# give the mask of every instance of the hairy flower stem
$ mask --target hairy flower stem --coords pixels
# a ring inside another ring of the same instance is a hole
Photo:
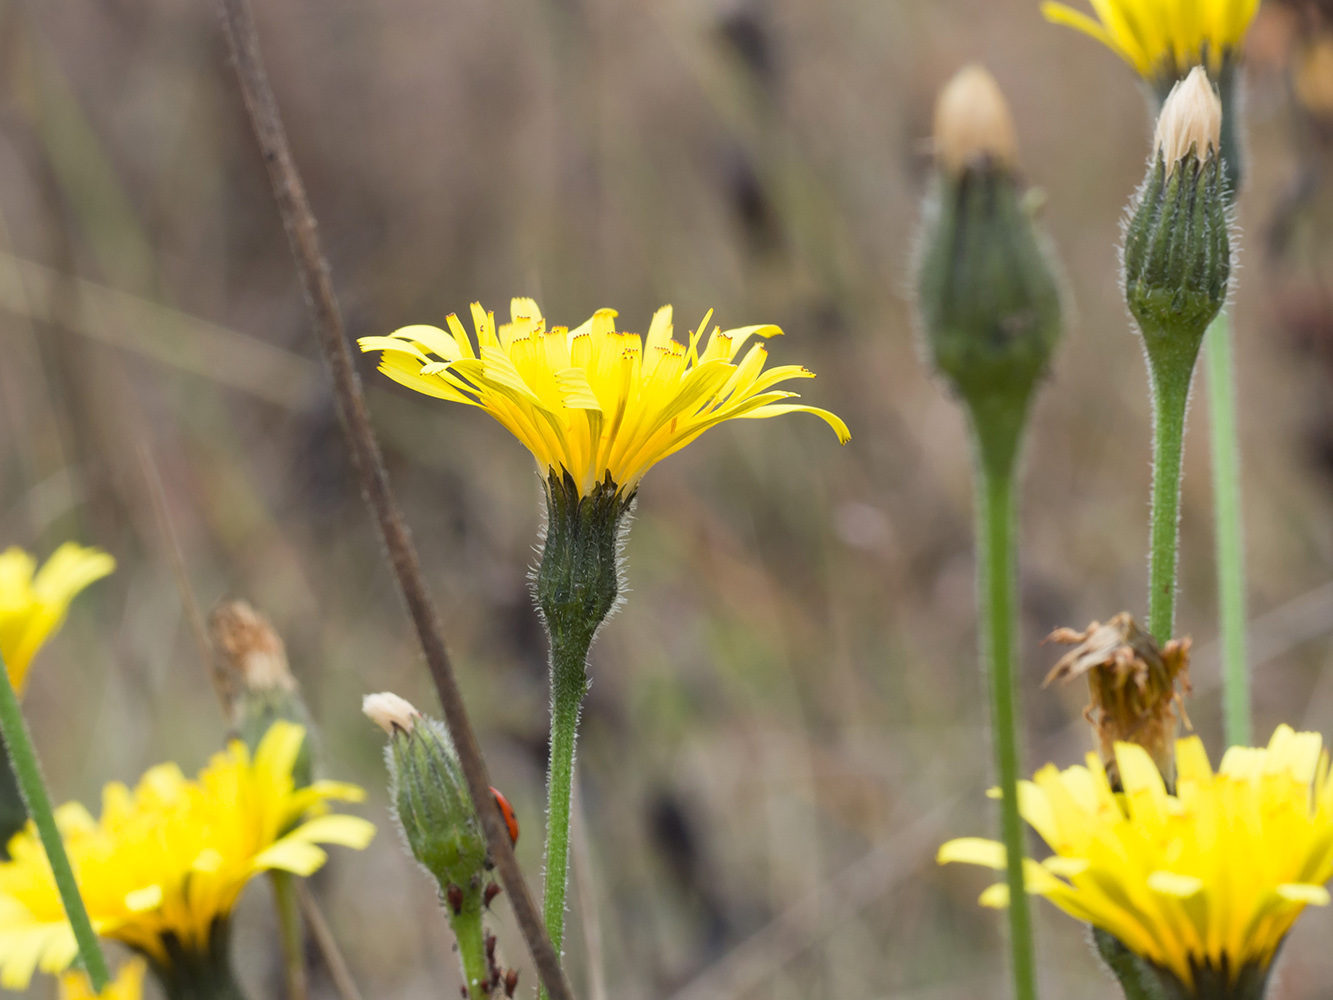
[[[296,890],[296,876],[289,872],[275,870],[269,873],[279,927],[288,1000],[307,1000],[307,981],[302,917]]]
[[[978,601],[983,613],[982,660],[989,668],[992,734],[1001,798],[1001,837],[1007,853],[1006,880],[1008,887],[1011,960],[1015,1000],[1036,1000],[1035,955],[1030,909],[1023,873],[1023,860],[1026,855],[1022,822],[1018,807],[1019,743],[1018,736],[1019,702],[1014,668],[1017,614],[1015,550],[1014,485],[1018,441],[1026,413],[1026,405],[1007,405],[992,412],[975,405],[972,410],[978,457],[975,488],[978,549],[977,572]]]
[[[569,863],[571,801],[577,730],[581,704],[589,683],[586,670],[588,653],[598,630],[617,603],[620,583],[619,546],[633,503],[633,495],[625,496],[609,477],[582,497],[571,476],[551,473],[546,482],[547,525],[541,560],[534,581],[535,596],[550,643],[551,726],[544,901],[543,913],[546,930],[558,955],[562,946]]]
[[[5,663],[0,657],[0,731],[28,811],[35,824],[53,873],[53,877],[76,940],[81,958],[95,991],[101,993],[110,982],[109,969],[80,894],[73,871],[56,823],[52,807],[33,744]]]
[[[552,696],[548,790],[548,819],[545,870],[544,919],[548,933],[558,954],[562,949],[568,878],[572,789],[577,728],[586,681],[584,665],[588,647],[580,651],[576,642],[552,654]]]
[[[1205,362],[1207,366],[1215,517],[1215,533],[1223,687],[1224,722],[1227,745],[1249,746],[1252,740],[1250,684],[1246,634],[1246,590],[1244,560],[1244,541],[1241,507],[1240,452],[1236,413],[1235,375],[1231,325],[1225,308],[1214,320],[1205,339]]]
[[[485,951],[485,933],[483,923],[483,903],[481,891],[477,890],[465,893],[459,912],[451,915],[451,925],[457,941],[459,955],[466,986],[470,1000],[480,1000],[489,994],[489,969]]]
[[[1193,366],[1151,363],[1154,419],[1154,444],[1150,544],[1148,630],[1160,645],[1169,641],[1173,634],[1178,553],[1180,494],[1185,422]]]

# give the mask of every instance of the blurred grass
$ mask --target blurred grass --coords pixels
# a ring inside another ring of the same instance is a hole
[[[941,1000],[999,993],[1003,958],[995,915],[976,908],[977,874],[934,869],[928,850],[904,848],[922,815],[959,834],[989,830],[985,712],[975,660],[968,454],[959,411],[919,364],[905,293],[934,92],[963,61],[984,59],[1012,100],[1029,178],[1048,193],[1045,220],[1061,252],[1078,314],[1039,401],[1028,453],[1023,511],[1024,687],[1032,765],[1082,756],[1081,693],[1038,688],[1052,657],[1036,644],[1053,627],[1143,608],[1149,416],[1139,349],[1127,328],[1115,273],[1119,214],[1140,176],[1148,132],[1143,100],[1115,57],[1040,20],[1035,2],[546,0],[542,2],[294,0],[258,10],[269,64],[355,336],[533,293],[553,320],[570,323],[607,304],[634,330],[668,300],[684,325],[714,306],[720,323],[779,322],[773,357],[817,370],[804,395],[846,417],[855,437],[844,450],[812,419],[726,425],[653,471],[645,483],[629,548],[630,601],[597,643],[580,765],[610,997],[853,996]],[[383,833],[365,854],[341,854],[315,884],[366,996],[441,996],[456,987],[447,929],[386,821],[378,736],[357,712],[362,693],[389,688],[428,706],[431,691],[348,470],[283,239],[207,3],[10,3],[0,7],[0,540],[47,552],[67,536],[110,548],[121,569],[86,597],[36,670],[27,702],[57,797],[83,799],[163,758],[197,768],[223,735],[156,533],[135,447],[151,443],[195,585],[205,603],[233,593],[264,607],[282,631],[324,737],[327,772],[366,784]],[[539,873],[546,691],[543,641],[525,587],[538,520],[538,484],[525,451],[481,415],[400,391],[365,367],[372,407],[498,782],[520,813],[522,862]],[[1290,348],[1290,272],[1320,287],[1327,258],[1268,261],[1257,237],[1312,154],[1290,110],[1281,45],[1252,75],[1245,263],[1236,307],[1253,607],[1260,614],[1319,588],[1333,569],[1329,464],[1310,443],[1331,428],[1328,366]],[[1328,613],[1316,602],[1256,670],[1258,732],[1283,719],[1329,728]],[[1180,622],[1203,646],[1215,635],[1207,458],[1195,417],[1187,451]],[[1111,997],[1076,925],[1039,907],[1038,934],[1047,994]],[[1283,960],[1288,997],[1321,995],[1327,916],[1304,919]],[[264,889],[254,889],[238,944],[257,995],[278,995]],[[899,866],[880,892],[850,902],[829,891],[885,853]],[[755,949],[799,901],[820,903],[797,948]],[[1217,749],[1217,697],[1203,692],[1190,716]],[[589,981],[577,920],[567,954],[577,987]],[[522,966],[522,944],[505,923],[500,949]],[[722,975],[758,951],[737,987]],[[1201,688],[1216,667],[1200,657]]]

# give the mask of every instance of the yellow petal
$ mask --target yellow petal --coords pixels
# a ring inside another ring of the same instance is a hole
[[[940,847],[936,859],[938,864],[957,863],[966,863],[979,865],[1002,871],[1007,866],[1005,846],[1001,843],[979,838],[959,838],[949,841]]]

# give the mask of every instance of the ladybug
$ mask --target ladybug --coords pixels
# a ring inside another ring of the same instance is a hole
[[[516,844],[519,837],[519,825],[514,810],[504,795],[494,787],[489,787],[493,797],[507,828],[512,844]]]

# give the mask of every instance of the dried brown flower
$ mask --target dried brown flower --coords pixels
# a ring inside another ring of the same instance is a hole
[[[1129,613],[1122,611],[1104,624],[1095,621],[1083,632],[1063,627],[1052,632],[1046,640],[1074,646],[1053,666],[1044,683],[1087,676],[1091,701],[1083,713],[1093,728],[1101,757],[1113,785],[1119,785],[1113,748],[1118,741],[1138,744],[1149,752],[1169,786],[1174,786],[1174,746],[1178,720],[1189,726],[1182,698],[1191,691],[1188,670],[1191,639],[1170,640],[1161,648],[1150,634],[1139,628]]]
[[[283,641],[265,616],[244,600],[226,600],[217,605],[210,616],[209,627],[216,654],[215,680],[234,713],[241,711],[240,703],[247,694],[294,694],[299,686],[291,673]]]

